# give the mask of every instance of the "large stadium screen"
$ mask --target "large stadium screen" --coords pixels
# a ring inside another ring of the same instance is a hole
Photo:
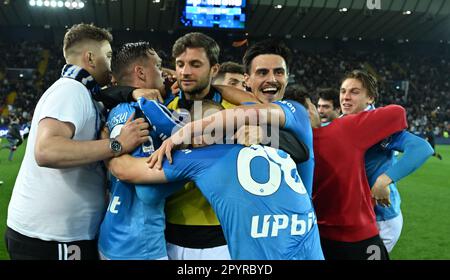
[[[182,25],[186,27],[208,28],[223,29],[244,29],[246,20],[246,0],[183,0],[180,20]]]

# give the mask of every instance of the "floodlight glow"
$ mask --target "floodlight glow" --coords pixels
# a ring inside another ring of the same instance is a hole
[[[84,2],[79,2],[78,7],[79,8],[81,9],[84,8],[85,5]]]
[[[71,2],[67,1],[65,1],[65,6],[66,8],[70,8],[71,6]]]
[[[62,1],[58,1],[57,4],[58,7],[60,8],[64,6],[64,2]]]
[[[37,0],[36,2],[36,6],[40,6],[39,7],[43,5],[43,4],[42,0]]]
[[[78,3],[74,1],[74,2],[71,3],[71,5],[73,8],[77,8],[78,7]]]
[[[44,2],[44,6],[49,7],[50,5],[50,1],[49,0],[45,0]]]
[[[35,6],[36,5],[36,1],[34,0],[30,0],[29,3],[30,6]]]
[[[57,7],[57,2],[55,0],[51,0],[53,1],[50,1],[50,6],[53,8]]]

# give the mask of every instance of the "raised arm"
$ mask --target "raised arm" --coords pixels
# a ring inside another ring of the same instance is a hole
[[[213,87],[217,89],[221,94],[224,99],[230,103],[236,105],[241,105],[245,103],[253,103],[260,104],[261,102],[250,92],[243,91],[231,86],[217,85],[213,85]]]
[[[270,103],[271,104],[257,104],[245,106],[241,106],[231,109],[226,109],[199,120],[188,123],[183,128],[179,130],[164,142],[159,149],[152,154],[148,161],[150,167],[154,167],[161,168],[164,156],[172,163],[171,151],[183,144],[191,143],[191,139],[216,131],[220,130],[225,134],[229,130],[235,131],[246,125],[256,125],[261,126],[270,124],[279,128],[283,127],[286,120],[284,111],[279,105]],[[205,143],[209,145],[214,143]],[[213,131],[211,128],[215,128]]]

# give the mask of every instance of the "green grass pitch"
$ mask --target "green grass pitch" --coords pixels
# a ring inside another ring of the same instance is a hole
[[[391,259],[404,260],[420,260],[431,259],[450,260],[450,146],[437,146],[437,150],[443,157],[442,162],[433,156],[417,171],[399,183],[399,189],[401,194],[404,223],[403,231],[399,241],[391,254]],[[0,151],[0,181],[5,181],[0,187],[0,260],[8,259],[4,241],[4,232],[6,225],[7,208],[15,181],[25,149],[25,142],[17,151],[12,162],[7,160],[9,151],[5,149]],[[3,144],[7,141],[3,139]]]

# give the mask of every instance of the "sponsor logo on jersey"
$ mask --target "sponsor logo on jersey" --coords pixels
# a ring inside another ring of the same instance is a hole
[[[289,231],[290,235],[296,236],[297,235],[304,235],[310,231],[313,225],[317,224],[317,220],[315,216],[314,212],[309,212],[306,218],[301,218],[301,216],[297,214],[294,214],[290,216],[282,214],[283,215],[257,215],[252,217],[251,230],[251,236],[254,238],[275,237],[279,235],[280,231]]]

